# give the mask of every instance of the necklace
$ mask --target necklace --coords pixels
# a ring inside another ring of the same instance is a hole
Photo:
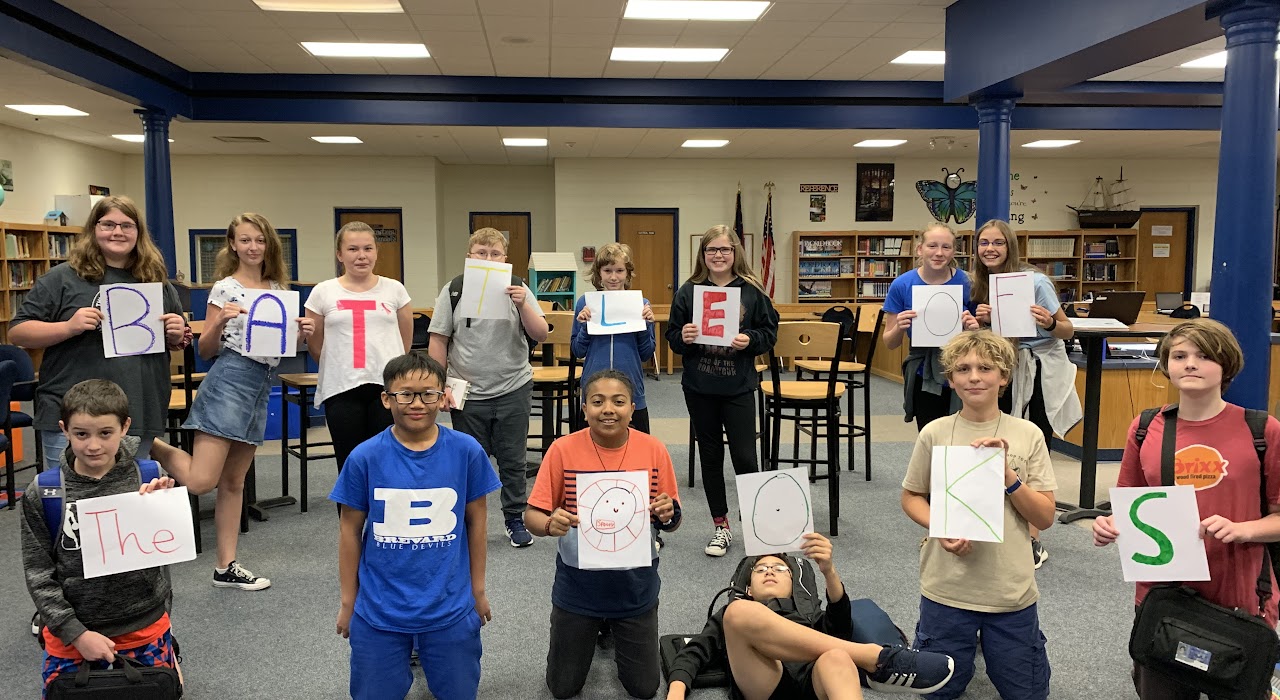
[[[602,456],[594,439],[590,440],[601,466],[603,471],[616,471],[620,470],[625,462],[626,455],[629,448],[629,430],[628,433],[628,437],[624,445],[624,450],[617,469],[611,470],[604,463]]]
[[[998,415],[997,424],[995,429],[991,437],[997,437],[1004,413],[1000,412]],[[948,443],[954,445],[954,438],[955,428],[959,418],[960,418],[959,414],[956,414],[956,418],[953,422],[951,436]]]

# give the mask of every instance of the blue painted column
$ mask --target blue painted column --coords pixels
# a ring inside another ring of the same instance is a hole
[[[1011,97],[986,97],[973,102],[979,116],[979,143],[977,185],[977,208],[973,226],[979,226],[992,218],[1008,221],[1010,210],[1010,146],[1011,116],[1016,100]]]
[[[1241,0],[1227,3],[1219,19],[1226,32],[1228,63],[1225,73],[1211,287],[1211,315],[1231,328],[1243,348],[1246,361],[1242,373],[1234,379],[1225,397],[1227,401],[1250,408],[1267,409],[1272,306],[1273,258],[1275,227],[1277,118],[1278,92],[1276,50],[1280,16],[1280,0]]]
[[[158,110],[136,110],[143,124],[144,134],[143,155],[144,159],[145,207],[146,224],[151,236],[164,257],[168,276],[171,280],[176,274],[176,256],[169,140],[170,115]]]

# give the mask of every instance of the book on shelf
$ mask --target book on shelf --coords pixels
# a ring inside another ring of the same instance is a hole
[[[1118,263],[1096,263],[1090,262],[1085,264],[1084,271],[1084,280],[1089,282],[1096,281],[1116,281],[1119,279],[1118,274]]]
[[[803,282],[798,285],[798,298],[830,298],[832,295],[832,286],[831,281],[827,280],[813,280],[815,281]]]
[[[1107,243],[1104,241],[1091,242],[1084,243],[1084,258],[1103,258],[1107,257]]]
[[[1051,262],[1037,262],[1033,265],[1047,276],[1055,280],[1072,279],[1076,278],[1075,269],[1075,263],[1064,261],[1055,261]]]
[[[35,275],[35,269],[33,265],[28,263],[10,263],[10,288],[28,288],[34,283]]]
[[[1026,256],[1031,257],[1043,258],[1058,257],[1066,258],[1075,256],[1075,239],[1068,237],[1032,237],[1028,239]]]
[[[1105,257],[1120,257],[1120,246],[1118,238],[1108,238],[1105,242]]]
[[[884,297],[887,295],[891,282],[877,282],[863,281],[860,286],[860,296],[867,297]]]
[[[854,262],[851,260],[799,260],[799,277],[827,277],[841,275],[842,262]]]
[[[70,235],[50,234],[48,238],[51,258],[68,258],[69,252],[74,236]]]
[[[908,239],[901,237],[871,237],[869,238],[861,238],[858,242],[858,252],[862,255],[879,255],[898,256],[903,254],[902,249]]]
[[[858,261],[859,266],[858,275],[865,277],[897,277],[901,272],[901,261],[897,260],[877,259],[862,259]]]
[[[842,258],[840,261],[840,274],[843,276],[851,276],[855,274],[855,260],[848,258]]]
[[[802,238],[800,241],[800,254],[807,256],[830,256],[834,257],[843,255],[844,251],[844,240],[841,238]]]

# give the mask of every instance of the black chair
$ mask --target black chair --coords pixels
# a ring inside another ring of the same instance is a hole
[[[413,330],[411,344],[411,349],[424,349],[428,348],[430,339],[429,334],[429,326],[431,322],[431,317],[422,312],[413,312]]]
[[[0,361],[0,410],[7,426],[10,418],[10,410],[9,406],[13,389],[18,373],[17,364],[11,360]],[[5,450],[6,492],[8,508],[12,511],[16,506],[16,493],[13,446],[6,433],[0,436],[0,446]]]
[[[37,385],[33,363],[27,351],[15,345],[0,345],[0,361],[13,361],[16,366],[16,378],[11,395],[10,400],[20,402],[33,402]],[[34,428],[33,416],[21,411],[10,411],[9,418],[3,428],[4,435],[10,442],[14,442],[13,429]],[[35,456],[35,466],[38,472],[43,470],[43,447],[38,435],[33,432]]]
[[[540,440],[538,445],[527,450],[544,454],[551,442],[565,434],[562,429],[567,425],[570,431],[578,430],[577,415],[581,403],[579,396],[582,370],[572,352],[567,353],[568,365],[557,365],[556,347],[562,345],[569,348],[574,313],[553,311],[546,314],[549,330],[547,338],[540,345],[542,364],[533,368],[533,385],[531,417],[540,417],[541,429],[539,434],[527,437]]]

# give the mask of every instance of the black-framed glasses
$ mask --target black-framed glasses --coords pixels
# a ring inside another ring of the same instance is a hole
[[[438,402],[445,393],[437,390],[427,390],[419,392],[410,391],[390,392],[383,392],[388,396],[393,397],[398,404],[405,405],[409,405],[413,403],[415,399],[421,398],[423,404],[429,406]]]
[[[730,246],[724,247],[708,247],[704,249],[705,254],[709,256],[714,256],[719,255],[726,256],[730,255],[734,252],[734,248]]]
[[[130,233],[137,231],[137,225],[132,222],[118,222],[107,220],[99,220],[96,225],[97,227],[105,232],[113,232],[118,226],[123,232]]]
[[[779,574],[788,574],[790,570],[789,566],[785,564],[758,564],[751,570],[756,574],[766,574],[771,570]]]

